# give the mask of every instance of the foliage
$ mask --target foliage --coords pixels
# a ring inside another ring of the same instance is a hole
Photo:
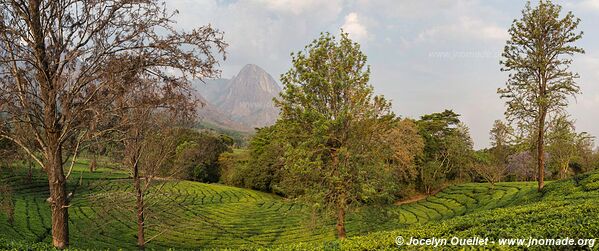
[[[439,161],[433,160],[421,164],[419,176],[420,180],[420,185],[425,193],[430,195],[436,191],[434,190],[440,189],[446,181],[446,176],[447,170],[443,163]]]
[[[468,127],[463,123],[458,123],[455,133],[447,138],[447,165],[449,168],[448,178],[452,180],[463,181],[470,181],[469,172],[469,168],[472,164],[474,158],[473,143]]]
[[[422,156],[424,149],[424,141],[418,132],[418,128],[416,122],[410,119],[401,119],[391,131],[387,138],[389,142],[391,154],[390,160],[393,166],[396,166],[396,170],[397,181],[403,183],[412,183],[417,178],[418,174],[417,159]]]
[[[248,179],[247,173],[249,173],[248,166],[249,156],[249,152],[245,149],[235,149],[231,152],[226,152],[220,155],[218,161],[221,168],[221,172],[220,181],[224,184],[237,187],[246,188],[252,187],[250,183],[245,181],[247,177]]]
[[[230,137],[233,141],[233,147],[239,148],[243,147],[247,147],[250,139],[253,135],[253,133],[249,132],[236,131],[236,130],[221,127],[213,125],[207,122],[201,121],[196,124],[195,127],[202,130],[211,130],[223,135]]]
[[[366,64],[366,57],[360,50],[360,46],[348,38],[348,34],[342,32],[339,40],[329,33],[322,34],[302,51],[292,55],[292,68],[280,78],[285,89],[275,104],[281,109],[281,114],[276,126],[282,130],[284,153],[284,169],[280,184],[287,195],[313,203],[318,211],[330,213],[336,215],[339,238],[345,238],[345,213],[356,204],[389,201],[395,189],[393,176],[394,170],[387,162],[389,151],[383,151],[390,146],[384,142],[397,121],[390,110],[391,104],[381,96],[375,96],[373,88],[369,83],[370,69]]]
[[[565,117],[561,116],[556,119],[550,124],[547,139],[548,146],[547,151],[550,155],[550,159],[549,165],[555,170],[554,173],[559,175],[559,178],[565,178],[568,174],[570,161],[573,159],[576,153],[576,141],[577,135],[575,131],[574,124]]]
[[[495,120],[492,128],[490,131],[490,135],[491,153],[496,160],[500,163],[507,164],[509,156],[514,153],[514,149],[513,145],[515,140],[514,135],[514,129],[509,125],[500,120]]]
[[[459,121],[459,115],[451,110],[446,110],[442,112],[425,115],[417,122],[419,133],[424,140],[424,153],[419,160],[419,185],[424,192],[429,193],[441,187],[447,179],[452,180],[468,180],[469,176],[468,171],[473,159],[473,143],[467,127]]]
[[[485,180],[493,185],[498,182],[502,181],[502,180],[507,174],[507,165],[502,161],[498,159],[496,155],[489,151],[477,151],[475,155],[476,160],[472,167],[473,171],[479,176]]]
[[[537,170],[534,168],[535,162],[533,156],[530,151],[522,151],[524,152],[519,152],[509,156],[508,159],[507,170],[508,168],[508,175],[512,180],[519,181],[529,181],[534,180],[537,174]]]
[[[446,141],[448,137],[457,133],[456,127],[460,122],[459,117],[460,115],[450,110],[446,110],[440,113],[435,113],[421,116],[421,119],[417,122],[421,136],[423,137],[425,142],[424,155],[425,160],[431,160],[435,159],[437,160],[442,159],[447,147]]]
[[[420,237],[470,237],[474,235],[495,238],[539,237],[550,238],[562,237],[583,238],[595,237],[599,227],[596,217],[599,209],[595,203],[599,196],[599,174],[589,173],[570,179],[549,183],[544,194],[536,193],[534,183],[497,183],[494,187],[489,184],[473,183],[450,186],[435,195],[414,203],[379,207],[369,206],[359,208],[348,215],[348,240],[336,241],[333,233],[326,228],[336,223],[328,221],[321,222],[325,227],[305,225],[305,220],[311,216],[311,207],[268,194],[239,188],[185,181],[164,181],[162,190],[155,190],[147,198],[148,205],[147,215],[155,224],[148,225],[148,236],[157,236],[148,242],[146,249],[238,249],[311,250],[335,247],[345,250],[397,249],[394,242],[396,235]],[[69,182],[69,187],[77,187],[78,195],[70,206],[73,249],[134,249],[135,229],[129,211],[135,201],[125,200],[111,210],[103,210],[101,204],[111,202],[111,198],[133,190],[127,174],[100,167],[95,173],[88,172],[87,164],[76,165],[75,172],[82,173],[82,180]],[[50,225],[50,213],[42,210],[48,193],[42,173],[36,168],[32,182],[25,181],[21,176],[28,170],[19,167],[12,173],[7,170],[0,171],[0,182],[14,187],[15,215],[14,225],[8,225],[6,215],[0,214],[0,249],[45,250],[50,247],[46,232]]]
[[[177,131],[177,141],[175,159],[173,164],[183,169],[183,173],[182,177],[189,180],[212,183],[220,181],[221,172],[221,168],[218,162],[219,156],[223,153],[231,151],[231,146],[233,143],[233,139],[226,135],[218,134],[212,131],[198,131],[190,129],[179,128]]]
[[[537,161],[538,189],[542,190],[544,186],[545,152],[545,132],[548,120],[547,116],[564,110],[568,103],[568,98],[581,92],[575,81],[578,75],[570,71],[569,67],[572,62],[571,56],[585,51],[581,48],[572,44],[582,38],[582,32],[576,31],[580,20],[570,12],[560,18],[561,6],[548,1],[539,1],[539,3],[534,9],[529,1],[522,13],[522,18],[514,21],[509,31],[510,38],[507,42],[502,55],[502,71],[511,72],[505,88],[498,89],[499,96],[506,99],[507,108],[505,114],[510,121],[518,121],[522,124],[529,124],[535,142]]]
[[[243,182],[244,187],[267,192],[281,192],[278,186],[281,178],[280,175],[284,162],[283,155],[280,154],[284,152],[284,146],[278,125],[271,126],[258,129],[249,144],[249,160],[245,169]]]

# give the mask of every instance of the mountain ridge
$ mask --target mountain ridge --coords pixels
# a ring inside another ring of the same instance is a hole
[[[230,79],[207,79],[204,84],[196,81],[195,86],[202,100],[206,105],[198,110],[202,121],[224,127],[241,131],[253,131],[254,128],[272,125],[278,117],[279,111],[274,105],[273,98],[277,97],[282,90],[281,88],[270,74],[255,64],[247,64],[235,76]]]

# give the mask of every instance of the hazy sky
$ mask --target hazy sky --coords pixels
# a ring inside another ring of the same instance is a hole
[[[226,41],[230,44],[227,60],[221,65],[224,77],[233,77],[245,64],[254,63],[265,69],[276,79],[290,68],[290,53],[300,50],[325,31],[338,34],[341,27],[350,34],[351,38],[361,43],[372,69],[371,83],[378,94],[383,94],[393,102],[394,111],[399,115],[416,118],[424,114],[450,109],[462,115],[462,120],[470,127],[476,149],[489,146],[488,132],[495,119],[503,119],[504,103],[496,93],[497,88],[504,85],[508,73],[500,73],[500,54],[507,38],[507,31],[513,19],[520,17],[526,1],[514,0],[357,0],[353,1],[333,0],[246,0],[234,1],[212,0],[166,0],[168,8],[180,10],[176,18],[178,26],[184,29],[210,24],[224,32]],[[580,28],[585,34],[579,45],[586,49],[586,54],[576,57],[572,69],[580,73],[579,83],[583,92],[568,109],[576,121],[577,130],[599,136],[599,26],[599,0],[579,0],[575,1],[556,1],[563,5],[565,11],[571,11],[582,20]]]

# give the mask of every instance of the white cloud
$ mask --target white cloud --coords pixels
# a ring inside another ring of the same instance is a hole
[[[496,97],[495,89],[504,83],[507,76],[500,72],[497,57],[459,58],[452,62],[445,60],[431,60],[430,52],[470,53],[500,53],[507,38],[507,31],[513,19],[520,17],[525,1],[445,0],[375,0],[167,0],[167,7],[179,9],[181,14],[177,16],[178,27],[188,29],[210,23],[215,27],[225,32],[225,39],[229,44],[227,59],[222,65],[224,78],[236,74],[246,63],[254,63],[264,68],[276,78],[289,69],[291,60],[289,54],[300,50],[322,32],[338,33],[341,26],[354,39],[361,43],[372,67],[372,83],[377,91],[393,100],[397,112],[416,117],[445,108],[454,108],[463,115],[471,128],[477,147],[488,146],[488,129],[493,120],[502,117],[503,101]],[[554,0],[564,6],[564,11],[572,10],[582,19],[581,30],[589,31],[579,44],[587,50],[587,54],[576,57],[572,69],[581,74],[580,84],[583,92],[579,97],[579,103],[571,105],[572,115],[578,120],[577,126],[599,136],[595,113],[599,108],[599,49],[593,24],[599,22],[599,0]],[[472,104],[485,104],[476,108]]]
[[[580,3],[580,6],[586,9],[588,9],[599,10],[599,0],[585,0]]]
[[[268,9],[280,12],[291,13],[295,15],[299,15],[304,13],[318,11],[323,12],[328,12],[328,14],[335,14],[340,12],[342,8],[342,2],[339,0],[331,0],[327,1],[315,0],[300,0],[302,1],[294,0],[257,0],[258,3],[265,5]]]
[[[467,16],[462,16],[454,23],[436,26],[425,30],[416,36],[418,41],[435,41],[441,38],[452,38],[460,40],[463,39],[474,39],[496,41],[505,41],[508,37],[507,29],[498,26],[492,23],[486,22],[480,19]]]
[[[366,10],[377,13],[377,15],[383,15],[390,18],[415,19],[432,18],[439,15],[442,12],[446,10],[455,8],[457,6],[464,5],[469,1],[457,0],[437,0],[415,1],[382,0],[378,0],[374,1],[370,0],[356,0],[356,6],[361,10]]]
[[[189,30],[189,29],[210,23],[225,33],[225,41],[230,45],[227,49],[227,60],[222,64],[224,77],[230,77],[235,74],[246,64],[251,63],[256,64],[264,68],[275,77],[287,70],[290,62],[289,54],[302,48],[321,32],[326,31],[335,31],[340,19],[343,6],[342,0],[321,1],[313,0],[302,1],[282,0],[250,0],[225,2],[218,0],[169,0],[166,5],[171,9],[177,9],[181,12],[176,18],[179,27]]]
[[[356,12],[352,12],[345,16],[345,20],[343,25],[341,27],[343,30],[349,34],[351,38],[362,42],[366,40],[369,36],[368,31],[365,25],[361,23],[361,20]]]

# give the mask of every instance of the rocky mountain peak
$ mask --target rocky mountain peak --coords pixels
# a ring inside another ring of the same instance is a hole
[[[199,91],[205,96],[206,100],[214,105],[221,113],[229,116],[231,120],[235,121],[249,128],[261,127],[270,125],[274,123],[278,117],[279,111],[274,107],[273,98],[277,97],[282,90],[271,75],[255,64],[249,64],[244,66],[236,76],[229,80],[223,79],[210,81],[204,86],[199,86]]]

